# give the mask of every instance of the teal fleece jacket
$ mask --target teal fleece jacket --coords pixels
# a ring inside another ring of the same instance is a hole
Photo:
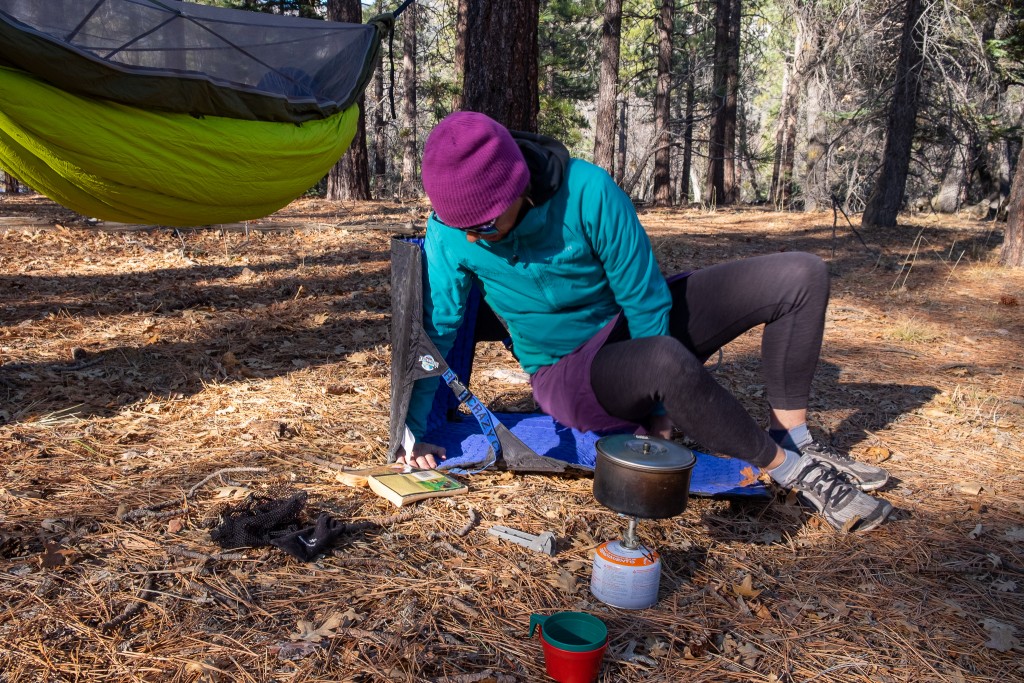
[[[671,295],[631,201],[603,169],[580,159],[569,159],[561,188],[546,202],[529,210],[516,228],[500,242],[469,242],[462,232],[429,219],[425,233],[424,329],[443,356],[449,352],[464,314],[469,292],[475,277],[488,304],[507,325],[517,357],[527,374],[557,362],[589,339],[621,311],[626,318],[632,339],[667,334]],[[414,386],[406,424],[418,440],[423,436],[438,378],[419,379]]]

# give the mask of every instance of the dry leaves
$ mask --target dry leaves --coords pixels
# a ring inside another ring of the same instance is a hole
[[[956,488],[961,493],[970,496],[978,496],[984,488],[981,483],[968,481],[957,484]]]
[[[311,643],[319,643],[322,639],[334,637],[336,629],[346,627],[358,621],[362,616],[351,608],[344,613],[334,612],[330,614],[316,627],[312,621],[300,620],[296,623],[296,631],[289,636],[292,641],[305,641]]]
[[[223,486],[211,489],[215,494],[214,498],[231,500],[244,498],[251,492],[248,486]]]
[[[731,588],[734,595],[745,598],[757,598],[763,591],[763,589],[754,589],[752,586],[752,576],[748,574],[743,577],[740,584],[731,584]]]
[[[50,569],[72,564],[79,554],[74,550],[61,548],[59,544],[50,542],[46,542],[44,551],[39,557],[40,564],[43,568]]]
[[[741,487],[750,486],[758,482],[758,474],[752,467],[748,466],[741,469],[740,473],[742,478],[738,485]]]
[[[1013,626],[990,618],[985,619],[980,622],[982,626],[989,635],[989,640],[985,642],[985,646],[1001,652],[1007,652],[1013,649],[1021,647],[1021,641],[1015,636],[1017,629]]]
[[[571,595],[576,593],[578,589],[576,576],[566,570],[562,569],[555,574],[546,574],[545,581],[567,595]]]
[[[879,446],[871,446],[865,450],[863,458],[865,460],[877,464],[881,463],[889,459],[893,453],[885,446]]]

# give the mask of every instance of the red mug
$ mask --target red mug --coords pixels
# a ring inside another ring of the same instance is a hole
[[[530,615],[530,636],[532,637],[536,628],[540,627],[547,675],[559,683],[594,683],[597,679],[607,644],[607,628],[601,620],[589,614],[578,612],[560,612],[550,616]]]

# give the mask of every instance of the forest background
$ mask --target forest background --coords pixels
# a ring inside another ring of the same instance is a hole
[[[526,0],[492,3],[475,0],[418,0],[404,7],[363,101],[360,126],[353,147],[313,192],[331,199],[409,199],[421,195],[417,166],[425,137],[436,122],[460,107],[485,112],[512,128],[536,131],[564,141],[574,155],[601,164],[636,201],[657,206],[755,204],[810,211],[840,207],[846,214],[863,213],[864,225],[894,226],[899,211],[970,212],[974,218],[1010,219],[999,260],[1006,265],[1024,266],[1024,235],[1010,196],[1020,154],[1024,108],[1024,4],[1010,0]],[[396,10],[397,3],[376,0],[198,0],[203,4],[353,22]],[[18,183],[6,175],[8,192]]]
[[[511,0],[499,4],[468,0],[418,0],[403,9],[362,103],[363,121],[351,150],[313,192],[331,199],[410,199],[421,195],[418,161],[426,135],[437,121],[460,107],[485,112],[513,128],[538,131],[564,141],[574,155],[603,165],[636,201],[657,206],[755,204],[810,211],[839,207],[848,214],[863,213],[864,226],[895,226],[898,211],[953,213],[966,210],[975,218],[1006,219],[1020,154],[1024,108],[1024,4],[1008,0]],[[398,2],[345,0],[205,0],[205,4],[356,22],[397,9]],[[1024,265],[1024,231],[1012,210],[1000,258],[1004,264]]]

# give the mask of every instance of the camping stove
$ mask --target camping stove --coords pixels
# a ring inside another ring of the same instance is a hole
[[[593,485],[595,500],[629,520],[623,539],[602,543],[596,550],[592,572],[591,591],[595,597],[609,605],[629,609],[643,609],[656,604],[660,582],[661,562],[657,553],[640,542],[637,536],[638,519],[656,519],[669,518],[682,513],[687,505],[690,477],[696,458],[689,449],[664,439],[625,434],[602,437],[596,444],[597,455]]]

